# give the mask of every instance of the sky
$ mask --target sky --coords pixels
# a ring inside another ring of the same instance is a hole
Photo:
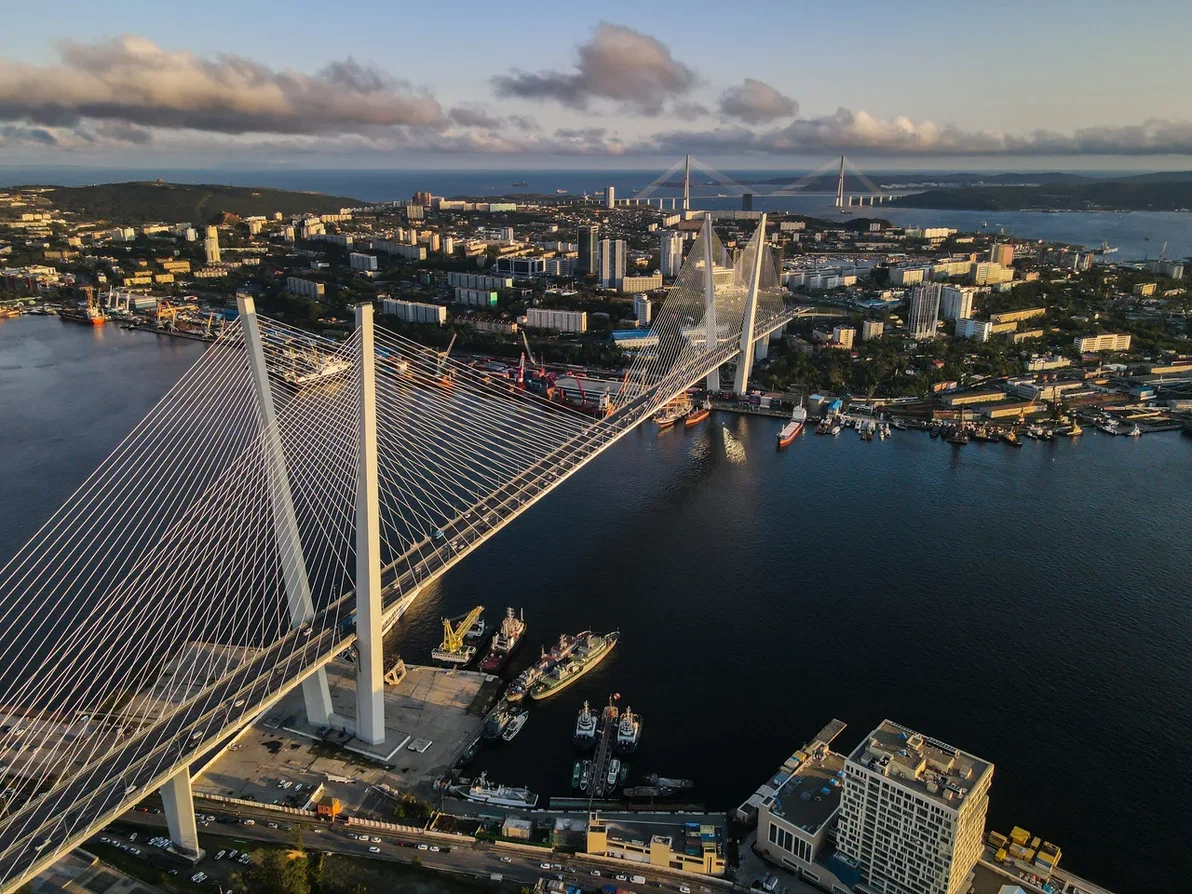
[[[874,170],[1175,170],[1192,168],[1192,56],[1182,51],[1180,36],[1192,33],[1192,4],[1136,0],[1127,6],[1095,0],[854,2],[646,3],[470,2],[209,1],[180,4],[118,0],[99,5],[41,0],[5,17],[0,33],[0,165],[159,166],[170,167],[268,166],[378,168],[664,167],[687,151],[716,168],[807,169],[843,152]]]

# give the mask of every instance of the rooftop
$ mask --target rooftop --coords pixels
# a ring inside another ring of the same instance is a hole
[[[844,756],[830,751],[829,744],[846,727],[843,722],[834,719],[810,742],[801,749],[796,751],[773,779],[774,793],[764,802],[771,814],[811,835],[816,834],[823,825],[828,822],[838,809],[842,790],[845,760]]]
[[[897,724],[887,719],[857,746],[848,760],[895,780],[904,786],[953,809],[959,809],[960,800],[988,773],[992,772],[992,763]]]

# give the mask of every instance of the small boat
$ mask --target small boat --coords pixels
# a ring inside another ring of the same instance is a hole
[[[1076,437],[1082,435],[1083,431],[1079,424],[1074,421],[1070,426],[1065,427],[1062,429],[1057,429],[1055,433],[1070,437]]]
[[[1129,437],[1141,437],[1142,433],[1140,428],[1136,422],[1128,433],[1127,433]]]
[[[508,725],[502,733],[501,737],[504,741],[508,742],[514,739],[524,726],[528,718],[528,711],[524,711],[512,718]]]
[[[610,763],[606,779],[607,790],[611,792],[617,785],[619,781],[621,768],[621,761],[615,757]]]
[[[947,443],[959,446],[967,445],[970,439],[967,430],[957,427],[946,438]]]
[[[1017,433],[1012,429],[1007,429],[1002,435],[1002,439],[1013,446],[1020,448],[1022,443]]]
[[[592,761],[588,760],[584,760],[582,768],[579,788],[583,791],[587,792],[591,784]]]
[[[589,702],[585,700],[583,707],[579,713],[573,737],[573,742],[576,747],[585,750],[591,748],[596,743],[597,725],[597,715],[590,710]]]
[[[939,437],[941,433],[941,426],[938,424],[932,424],[929,429],[929,433],[930,437],[934,439]]]
[[[841,431],[841,427],[839,423],[834,423],[829,430],[829,434],[834,437],[839,435]]]
[[[614,748],[618,753],[629,754],[636,752],[640,741],[642,722],[640,715],[636,714],[627,708],[620,716]]]
[[[579,789],[583,770],[583,762],[578,760],[574,763],[572,778],[572,788]]]

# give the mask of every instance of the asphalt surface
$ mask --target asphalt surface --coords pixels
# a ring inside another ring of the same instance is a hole
[[[346,617],[355,594],[347,594],[314,616],[310,624],[292,631],[205,690],[203,699],[193,699],[162,720],[136,733],[122,749],[106,753],[57,784],[54,788],[10,813],[0,827],[0,891],[8,892],[74,847],[186,765],[195,762],[309,674],[350,646],[356,638],[336,628],[336,619]],[[388,609],[407,593],[442,573],[519,514],[526,505],[544,495],[650,415],[660,406],[659,393],[668,394],[666,400],[737,354],[737,345],[726,343],[688,369],[673,370],[654,387],[526,469],[434,535],[421,542],[391,565],[389,569],[407,568],[385,583],[382,609]],[[764,331],[774,323],[768,320],[757,328]]]

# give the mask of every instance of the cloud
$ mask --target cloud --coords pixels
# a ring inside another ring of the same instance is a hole
[[[451,109],[448,114],[452,121],[462,126],[495,129],[503,125],[502,119],[490,116],[482,110],[460,106]]]
[[[719,101],[719,109],[724,116],[755,125],[795,116],[798,111],[798,103],[762,81],[746,78],[742,84],[729,88],[723,92]]]
[[[606,23],[600,24],[590,40],[578,48],[578,59],[572,72],[547,71],[529,72],[515,69],[506,75],[494,77],[492,83],[498,96],[545,101],[553,100],[575,109],[586,109],[592,100],[602,99],[621,103],[633,112],[646,115],[660,115],[668,100],[684,95],[695,85],[697,78],[692,70],[674,58],[668,48],[658,40],[628,27]]]
[[[122,122],[133,125],[237,134],[248,133],[312,134],[397,126],[441,127],[446,119],[436,99],[379,70],[350,59],[330,64],[314,75],[276,70],[235,54],[201,58],[187,52],[168,52],[145,38],[127,35],[93,44],[66,42],[59,45],[61,64],[42,66],[0,60],[0,120],[29,122],[46,126],[72,126],[84,119]]]
[[[882,119],[861,110],[838,109],[830,115],[798,119],[781,127],[761,131],[741,126],[724,126],[708,130],[679,130],[655,134],[644,141],[650,150],[661,154],[696,153],[730,155],[735,153],[777,155],[851,152],[876,156],[938,156],[995,155],[1019,156],[1076,155],[1137,155],[1192,154],[1192,122],[1151,119],[1138,126],[1083,128],[1069,135],[1040,130],[1020,135],[991,130],[966,130],[950,124],[939,125],[929,120],[917,121],[901,115]]]

